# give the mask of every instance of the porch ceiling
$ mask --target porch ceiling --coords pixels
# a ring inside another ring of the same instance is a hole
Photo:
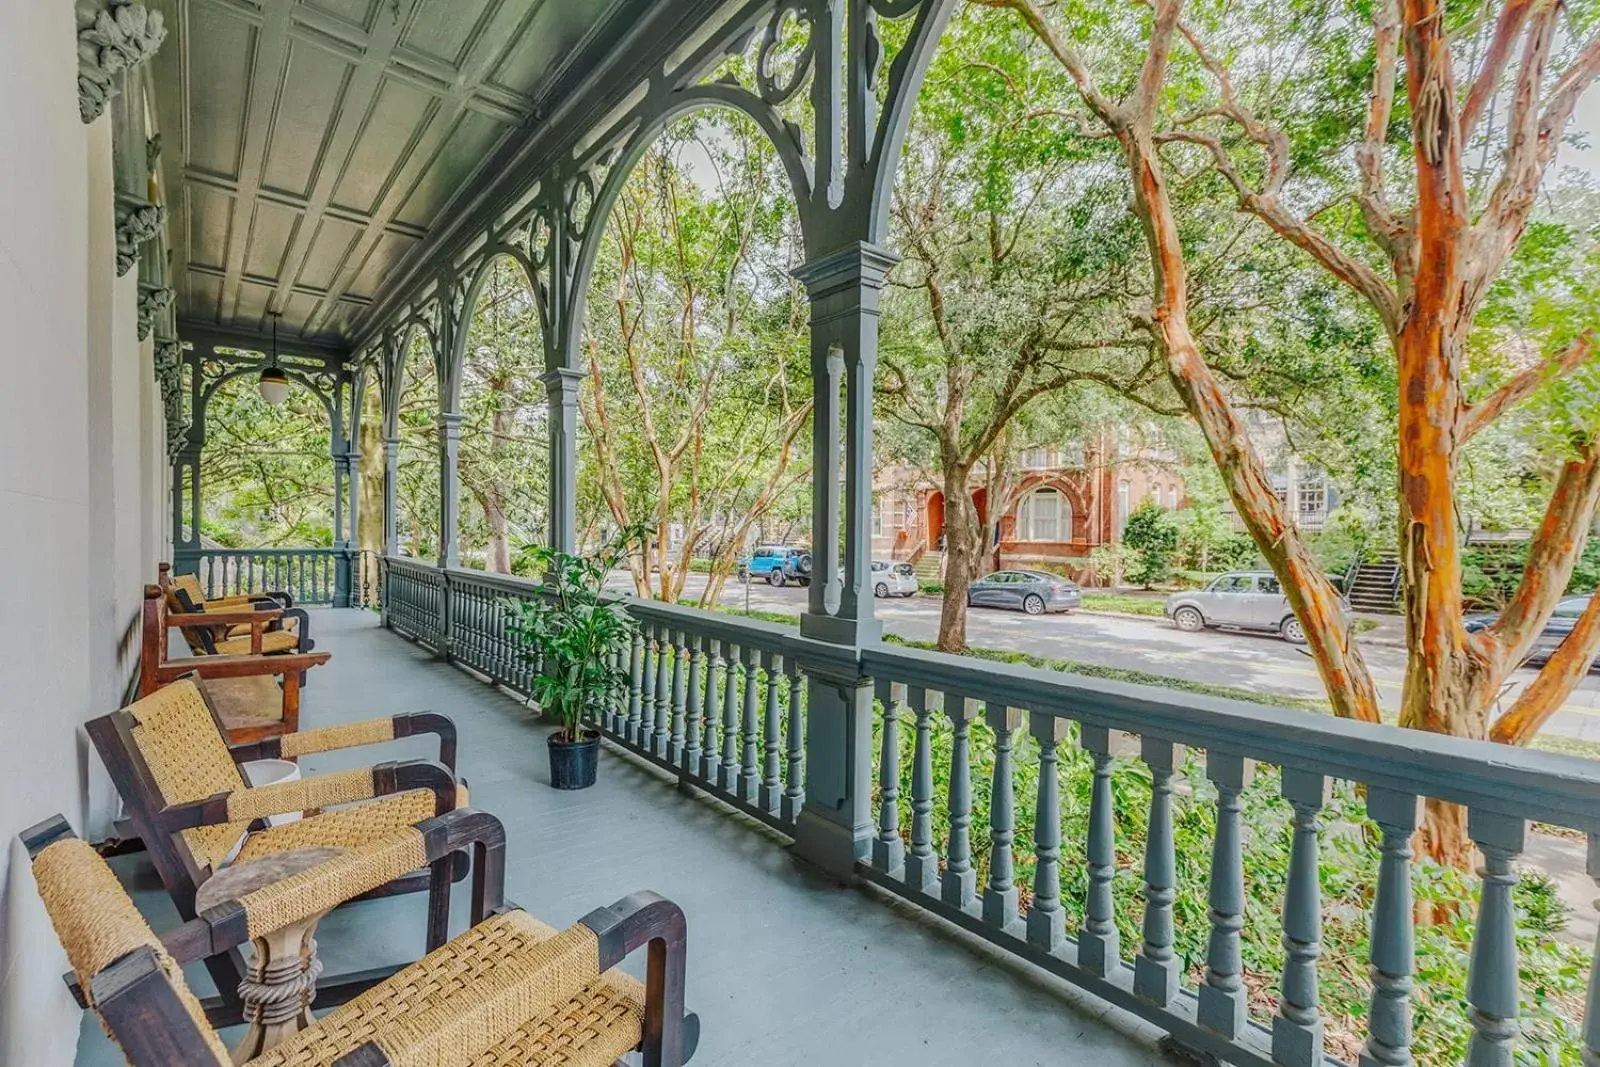
[[[156,62],[157,103],[178,315],[187,322],[264,335],[270,309],[282,312],[280,332],[287,346],[297,339],[344,347],[357,321],[409,259],[425,254],[430,237],[458,204],[471,204],[497,175],[494,161],[540,131],[542,119],[610,60],[651,0],[151,0],[166,16],[172,37]]]

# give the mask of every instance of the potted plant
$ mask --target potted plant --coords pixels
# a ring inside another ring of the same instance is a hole
[[[626,685],[627,673],[622,661],[635,633],[635,622],[601,594],[605,577],[620,559],[629,541],[624,538],[595,556],[575,555],[540,546],[527,546],[521,553],[534,572],[543,574],[544,594],[531,599],[502,601],[509,618],[508,629],[537,668],[529,697],[545,715],[555,718],[560,727],[547,738],[552,786],[558,789],[582,789],[595,783],[600,733],[590,722]]]

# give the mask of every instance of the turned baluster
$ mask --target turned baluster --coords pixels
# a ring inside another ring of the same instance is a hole
[[[670,632],[672,651],[672,663],[669,687],[670,707],[664,745],[659,745],[662,739],[658,739],[658,746],[663,747],[665,758],[671,763],[678,764],[685,744],[686,669],[687,665],[686,636],[683,631],[675,629]]]
[[[907,887],[932,895],[937,891],[939,880],[938,862],[933,840],[932,815],[934,804],[934,784],[932,766],[932,723],[935,709],[925,689],[919,686],[908,686],[906,694],[907,704],[914,713],[916,726],[911,787],[911,846],[905,862]]]
[[[1015,802],[1012,760],[1015,734],[1022,724],[1022,709],[986,703],[985,719],[995,734],[995,757],[991,784],[989,877],[983,893],[982,914],[984,921],[1008,930],[1020,922],[1019,895],[1014,879]]]
[[[755,804],[759,797],[760,781],[759,747],[760,743],[760,707],[758,670],[760,663],[760,651],[754,648],[744,648],[743,653],[744,677],[744,689],[741,760],[737,794],[748,803]]]
[[[1060,806],[1058,746],[1065,740],[1069,730],[1069,722],[1050,713],[1032,712],[1029,718],[1029,732],[1037,739],[1040,750],[1034,836],[1035,866],[1032,904],[1027,918],[1026,935],[1028,942],[1049,951],[1055,950],[1064,941],[1064,916],[1060,896]]]
[[[1515,908],[1512,894],[1519,879],[1511,865],[1526,845],[1527,822],[1523,819],[1472,808],[1469,812],[1469,835],[1482,854],[1479,917],[1470,960],[1467,997],[1473,1032],[1467,1052],[1467,1067],[1512,1067],[1518,1030],[1519,982]]]
[[[1324,1060],[1324,1026],[1318,1006],[1319,996],[1316,964],[1321,952],[1321,903],[1319,865],[1319,816],[1328,799],[1328,780],[1320,774],[1286,768],[1282,772],[1282,794],[1294,809],[1294,827],[1283,916],[1285,961],[1278,1007],[1272,1026],[1272,1052],[1274,1060],[1285,1067],[1314,1067]]]
[[[670,731],[671,695],[671,631],[663,625],[657,631],[656,685],[655,715],[654,728],[647,749],[657,756],[665,756]]]
[[[726,665],[722,707],[721,760],[718,770],[717,783],[722,790],[731,793],[737,791],[740,753],[739,748],[740,707],[739,694],[739,664],[742,650],[736,645],[728,644],[725,653]]]
[[[950,826],[947,853],[947,867],[941,879],[941,896],[944,902],[969,911],[975,901],[975,871],[972,864],[970,846],[971,804],[969,743],[971,722],[977,713],[977,702],[948,692],[945,696],[945,711],[954,727],[948,800]]]
[[[709,784],[715,784],[719,760],[716,733],[720,717],[720,706],[719,669],[725,669],[725,662],[722,656],[722,643],[718,640],[707,638],[702,749],[699,768],[699,777]]]
[[[697,772],[703,752],[701,733],[704,712],[702,686],[705,667],[705,659],[701,636],[691,634],[688,639],[688,650],[689,658],[685,704],[685,720],[684,743],[678,764],[683,772],[692,775]]]
[[[1173,905],[1176,897],[1176,868],[1172,805],[1172,780],[1180,755],[1180,746],[1162,738],[1145,735],[1141,740],[1141,756],[1151,772],[1152,791],[1144,868],[1145,898],[1142,942],[1135,959],[1134,992],[1140,996],[1159,1005],[1167,1005],[1178,992],[1181,964],[1173,949],[1174,931]]]
[[[769,651],[762,654],[762,665],[766,679],[763,748],[763,773],[759,796],[759,804],[762,810],[775,815],[779,813],[782,793],[781,769],[780,692],[782,681],[780,670],[780,656]]]
[[[1087,970],[1102,977],[1111,974],[1120,964],[1120,938],[1115,922],[1112,890],[1115,868],[1114,805],[1111,783],[1111,770],[1115,754],[1113,741],[1120,741],[1122,749],[1127,747],[1125,735],[1113,735],[1104,727],[1085,723],[1080,726],[1080,746],[1092,756],[1094,763],[1086,847],[1088,874],[1084,924],[1078,935],[1079,963]]]
[[[797,663],[785,659],[784,667],[789,686],[787,717],[787,764],[781,810],[781,819],[791,824],[797,821],[805,800],[804,777],[804,716],[802,704],[803,677]]]
[[[882,728],[879,773],[880,799],[879,832],[872,845],[872,863],[876,869],[898,875],[904,866],[904,845],[899,832],[899,755],[896,695],[904,687],[881,677],[876,682],[876,694],[882,708]]]
[[[636,745],[642,744],[653,724],[654,686],[654,653],[653,626],[649,623],[643,623],[640,629],[640,637],[642,644],[638,699],[631,706],[627,740]]]
[[[625,707],[623,710],[617,732],[624,737],[630,736],[634,730],[639,719],[642,698],[641,683],[643,664],[643,641],[639,629],[635,628],[629,647],[628,687]]]
[[[1416,795],[1372,786],[1367,794],[1367,811],[1380,828],[1380,864],[1374,909],[1370,927],[1370,975],[1372,986],[1369,1013],[1369,1033],[1359,1060],[1363,1067],[1402,1067],[1411,1063],[1413,969],[1414,971],[1413,902],[1410,843],[1419,821],[1420,800]]]
[[[1254,763],[1241,757],[1213,750],[1206,753],[1207,775],[1218,791],[1216,829],[1213,844],[1208,892],[1210,931],[1205,972],[1198,999],[1198,1020],[1204,1027],[1231,1038],[1238,1036],[1247,1020],[1247,993],[1242,980],[1240,933],[1244,924],[1244,882],[1240,793],[1250,782]]]

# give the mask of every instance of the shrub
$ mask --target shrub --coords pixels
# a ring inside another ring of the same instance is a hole
[[[1178,546],[1178,526],[1171,513],[1148,498],[1127,518],[1121,542],[1133,552],[1132,566],[1126,571],[1128,580],[1148,588],[1168,578],[1172,571],[1172,561]]]

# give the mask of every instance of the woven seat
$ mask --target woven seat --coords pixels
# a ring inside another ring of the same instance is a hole
[[[260,653],[265,654],[298,650],[300,639],[298,633],[287,630],[265,632],[262,636]],[[234,637],[214,640],[215,654],[228,655],[253,654],[252,639],[248,634],[242,637]]]
[[[681,910],[653,893],[626,897],[558,933],[522,911],[474,912],[474,927],[245,1063],[252,1067],[320,1067],[349,1062],[440,1067],[605,1067],[639,1047],[647,1063],[678,1067],[692,1055],[699,1023],[682,1009],[685,927]],[[223,1067],[229,1056],[183,977],[182,959],[155,937],[103,860],[57,817],[24,833],[37,885],[89,1006],[96,1010],[133,1067]],[[359,890],[423,855],[428,842],[448,842],[465,819],[483,821],[482,813],[457,813],[396,833],[351,855],[341,855],[209,912],[168,938],[168,945],[213,944],[259,934],[261,928],[325,910],[341,891]],[[648,987],[614,969],[626,955],[648,943],[652,949]]]
[[[214,615],[220,619],[216,627],[186,625],[182,632],[192,652],[197,655],[252,654],[255,632],[265,626],[260,653],[310,652],[315,646],[310,637],[309,619],[304,610],[291,608],[292,600],[287,593],[255,593],[208,600],[197,577],[191,574],[173,576],[163,564],[160,585],[170,614],[187,617]]]

